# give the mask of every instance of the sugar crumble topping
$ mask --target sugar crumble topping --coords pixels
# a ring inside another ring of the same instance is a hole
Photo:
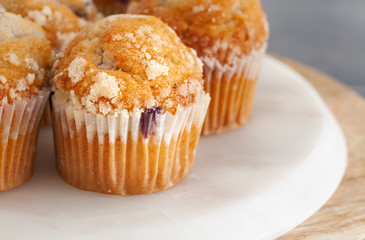
[[[48,6],[44,6],[42,10],[33,10],[28,12],[27,18],[33,21],[39,25],[40,26],[45,26],[50,18],[52,18],[52,9]]]
[[[19,100],[28,99],[37,94],[46,84],[46,75],[47,71],[51,65],[51,61],[53,56],[50,42],[46,40],[45,35],[42,29],[34,23],[23,18],[19,15],[3,11],[0,15],[0,29],[1,33],[0,40],[0,67],[0,96],[2,104],[8,103],[13,105],[13,101]]]
[[[192,11],[195,13],[199,13],[205,11],[210,12],[219,11],[221,10],[221,6],[213,4],[209,6],[203,5],[197,5],[192,8]]]
[[[2,75],[0,75],[0,79],[1,83],[5,84],[7,82],[7,78]]]
[[[28,68],[36,72],[39,71],[39,66],[37,62],[32,58],[25,58],[25,62],[26,62]]]
[[[27,73],[26,79],[28,83],[29,84],[33,84],[33,83],[35,79],[35,74],[33,73],[29,73],[28,75]]]
[[[68,71],[68,75],[73,83],[75,84],[81,80],[84,76],[85,69],[87,65],[87,61],[84,58],[80,57],[76,57],[71,63],[67,69]]]
[[[161,64],[155,61],[156,60],[152,60],[148,62],[148,65],[146,69],[146,73],[149,80],[155,79],[156,78],[162,75],[168,76],[169,67]]]
[[[102,97],[109,98],[113,98],[117,96],[118,96],[120,89],[117,82],[115,77],[111,76],[104,72],[99,72],[93,79],[95,82],[95,84],[91,86],[90,94],[95,97],[98,98]]]
[[[27,83],[25,79],[19,79],[15,88],[10,88],[9,91],[9,95],[11,99],[16,100],[21,100],[22,98],[22,97],[21,93],[26,90],[29,89],[29,85]]]
[[[69,6],[75,6],[77,8],[82,7],[83,3],[81,1],[77,3],[70,0],[23,0],[11,1],[3,1],[3,6],[8,10],[16,14],[19,14],[26,19],[31,21],[41,27],[45,32],[45,37],[51,41],[52,48],[57,52],[61,51],[65,44],[67,44],[73,36],[83,28],[89,24],[87,20],[77,15],[78,12],[76,8],[75,13]],[[95,10],[95,14],[96,16],[96,7]],[[68,4],[64,3],[68,1]]]
[[[20,66],[21,62],[16,54],[13,53],[9,53],[4,56],[4,60],[8,61],[12,64],[16,66]]]
[[[178,110],[198,101],[201,95],[203,82],[202,77],[202,65],[194,50],[184,46],[173,30],[167,26],[160,20],[154,17],[130,17],[115,15],[107,18],[90,26],[80,33],[63,52],[64,54],[55,65],[55,73],[52,82],[52,89],[55,93],[55,99],[60,99],[61,91],[66,97],[66,102],[77,109],[83,109],[95,114],[112,115],[125,111],[132,112],[145,109],[158,107],[173,114]]]
[[[56,34],[57,38],[61,45],[61,49],[60,51],[68,45],[77,34],[76,32],[71,32],[67,33],[57,32]]]
[[[268,27],[265,14],[262,9],[260,1],[243,1],[239,0],[225,1],[211,1],[191,0],[187,1],[171,0],[166,1],[158,0],[140,0],[136,1],[132,1],[128,8],[127,13],[152,15],[161,19],[171,27],[180,37],[186,45],[197,50],[199,57],[207,59],[210,58],[217,60],[220,64],[232,66],[237,58],[247,57],[253,52],[265,48],[268,37]]]

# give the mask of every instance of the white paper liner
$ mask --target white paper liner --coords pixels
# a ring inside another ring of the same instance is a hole
[[[200,58],[204,64],[204,71],[205,89],[211,96],[212,100],[208,110],[206,119],[203,127],[202,134],[205,135],[217,134],[235,128],[244,124],[250,115],[251,111],[256,83],[260,72],[262,61],[266,51],[266,44],[262,49],[253,51],[247,56],[240,58],[235,58],[232,64],[222,65],[218,60],[210,58]]]
[[[42,114],[50,92],[48,89],[44,89],[36,96],[32,96],[31,99],[26,99],[12,103],[14,104],[3,104],[0,108],[0,127],[1,131],[0,156],[0,191],[10,189],[19,185],[26,181],[32,174],[33,170],[33,162],[35,154],[39,126]]]
[[[72,106],[52,100],[54,129],[58,166],[61,175],[66,182],[85,190],[124,195],[129,195],[160,191],[173,185],[188,173],[193,163],[197,141],[193,140],[199,138],[200,132],[210,100],[209,94],[204,94],[198,102],[187,108],[183,109],[174,115],[168,112],[161,114],[147,114],[141,110],[133,113],[123,112],[116,116],[106,116],[88,113],[83,110],[75,110]],[[182,158],[178,152],[186,150],[186,154]],[[127,146],[132,146],[123,152],[119,149]],[[159,168],[154,167],[156,163],[160,164]],[[141,175],[142,167],[146,173]],[[149,125],[142,125],[145,120]],[[177,145],[170,146],[172,142]],[[190,137],[183,134],[188,135],[193,132]],[[117,167],[123,163],[123,167]],[[133,187],[134,183],[139,186]]]

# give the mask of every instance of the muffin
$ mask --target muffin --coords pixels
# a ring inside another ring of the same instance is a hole
[[[203,92],[202,66],[194,50],[186,47],[172,30],[157,18],[150,16],[126,15],[114,15],[100,21],[80,32],[65,50],[64,55],[57,64],[54,78],[52,82],[52,102],[55,143],[58,169],[63,179],[72,185],[84,190],[121,195],[129,195],[142,194],[160,191],[175,185],[188,173],[193,164],[197,145],[210,97]]]
[[[129,0],[94,0],[95,4],[100,11],[106,15],[110,15],[115,14],[125,13]]]
[[[0,11],[0,112],[0,163],[0,191],[8,190],[20,185],[25,182],[31,177],[33,170],[39,126],[42,113],[49,94],[49,90],[46,85],[46,78],[47,72],[51,65],[52,51],[50,43],[46,38],[45,34],[41,28],[33,23],[13,14]]]
[[[98,13],[97,9],[92,0],[53,0],[67,6],[73,11],[75,15],[86,20],[90,21],[94,21],[100,18],[100,16]]]
[[[23,17],[32,21],[43,28],[46,33],[47,40],[50,40],[53,48],[56,52],[60,52],[65,45],[84,27],[87,25],[87,21],[78,17],[66,6],[53,1],[43,0],[0,0],[0,2],[7,11],[12,13],[19,14]]]
[[[203,135],[216,134],[236,128],[245,124],[251,113],[256,85],[263,56],[266,49],[268,34],[268,27],[265,15],[258,0],[228,0],[224,1],[212,0],[187,0],[183,1],[171,0],[135,0],[130,3],[128,13],[144,14],[157,16],[174,29],[186,45],[195,49],[204,65],[204,88],[211,95],[212,99],[203,128]]]

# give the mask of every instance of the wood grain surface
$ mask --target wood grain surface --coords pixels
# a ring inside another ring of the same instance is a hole
[[[315,87],[333,113],[342,128],[346,138],[348,147],[348,166],[343,181],[333,196],[317,213],[290,232],[279,238],[279,240],[307,239],[322,240],[364,240],[365,238],[365,100],[359,95],[347,87],[336,80],[328,76],[313,69],[293,61],[279,57],[279,59],[286,63],[308,79],[311,84]]]

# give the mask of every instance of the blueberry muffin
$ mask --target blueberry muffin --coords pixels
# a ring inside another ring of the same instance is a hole
[[[142,194],[164,190],[176,184],[188,173],[193,164],[198,141],[210,97],[203,92],[202,66],[194,50],[186,47],[172,30],[157,18],[150,16],[126,15],[114,15],[100,21],[80,32],[65,50],[63,56],[57,64],[52,86],[53,95],[52,99],[55,142],[59,172],[65,181],[84,190],[122,195]]]
[[[0,0],[0,4],[6,9],[6,11],[21,15],[23,17],[32,21],[43,28],[46,33],[47,40],[50,40],[53,48],[56,52],[60,52],[65,45],[84,27],[87,25],[87,21],[84,19],[77,16],[66,6],[55,1],[41,0]]]
[[[268,25],[259,0],[228,0],[224,1],[216,0],[132,0],[128,8],[127,13],[152,15],[157,16],[174,29],[186,45],[195,49],[204,65],[205,90],[210,94],[212,98],[203,129],[204,135],[216,134],[236,128],[245,124],[251,113],[256,85],[263,56],[265,52],[268,35]]]
[[[46,39],[45,34],[39,26],[14,14],[0,11],[0,112],[0,163],[0,191],[8,190],[20,185],[25,182],[32,176],[40,121],[49,93],[46,80],[48,72],[51,66],[52,52],[50,42]]]

